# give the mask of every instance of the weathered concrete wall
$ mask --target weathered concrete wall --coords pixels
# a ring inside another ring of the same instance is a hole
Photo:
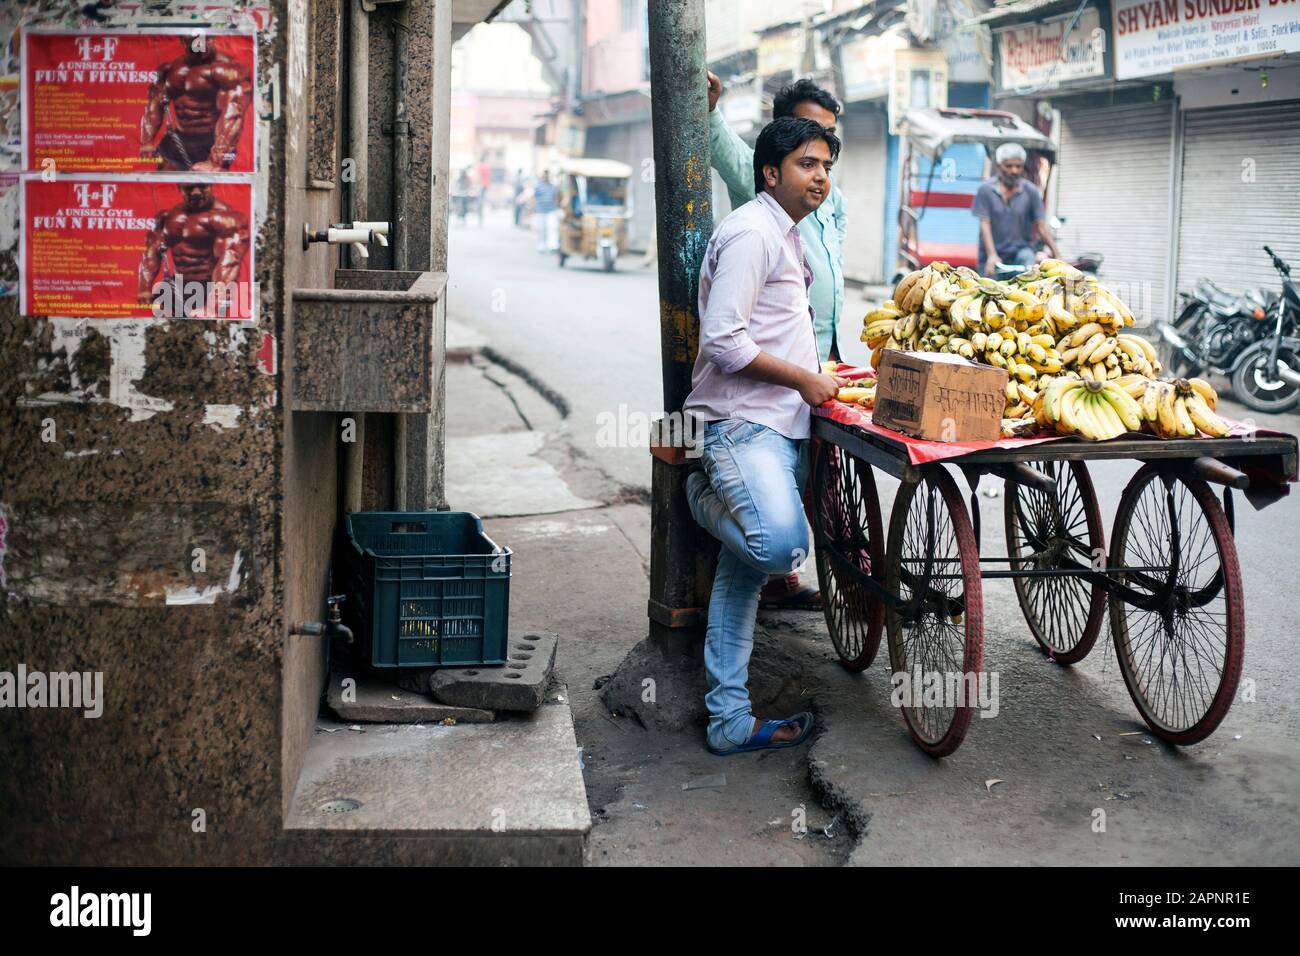
[[[279,811],[286,811],[311,737],[325,680],[325,652],[321,638],[288,634],[294,622],[323,620],[333,533],[338,509],[339,414],[297,411],[286,398],[284,445],[284,654],[280,688],[282,708]],[[337,56],[312,44],[337,44],[339,3],[287,0],[286,80],[283,97],[286,131],[282,170],[285,192],[285,236],[300,237],[305,223],[315,231],[340,220],[341,152],[338,123],[331,139],[319,125],[318,107],[338,102]],[[293,395],[295,335],[291,291],[300,288],[331,288],[338,248],[319,243],[304,251],[299,242],[285,241],[283,248],[286,324],[283,375],[286,396]],[[340,110],[334,105],[324,111],[338,117]]]
[[[0,505],[4,523],[0,551],[0,670],[102,671],[104,712],[95,720],[68,709],[0,709],[0,861],[8,863],[266,862],[279,829],[281,798],[281,670],[284,659],[283,486],[285,418],[278,377],[259,357],[265,335],[284,341],[285,120],[282,114],[259,121],[256,258],[259,317],[255,327],[208,321],[60,321],[20,318],[13,297],[0,300]],[[270,83],[284,83],[286,0],[271,0],[273,24],[258,35],[259,112],[271,112]],[[47,22],[78,26],[75,2],[29,4]],[[206,571],[194,571],[195,547],[205,548]],[[3,254],[0,270],[16,276],[12,254]],[[196,833],[195,810],[202,810],[207,828]],[[322,442],[327,470],[333,448]]]

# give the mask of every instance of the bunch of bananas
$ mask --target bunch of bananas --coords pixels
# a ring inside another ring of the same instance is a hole
[[[1229,427],[1216,413],[1218,396],[1208,383],[1199,378],[1181,379],[1171,381],[1148,381],[1139,398],[1144,420],[1150,431],[1162,438],[1196,437],[1198,431],[1214,437],[1225,437],[1229,432]]]
[[[874,350],[870,364],[877,368],[884,349],[946,352],[1008,370],[1003,434],[1020,434],[1033,425],[1017,426],[1011,422],[1033,421],[1031,409],[1038,396],[1058,376],[1096,382],[1109,382],[1131,374],[1154,378],[1161,370],[1154,347],[1142,337],[1120,331],[1135,323],[1134,316],[1120,299],[1091,277],[1062,261],[1048,259],[1009,282],[999,282],[967,268],[936,262],[904,276],[894,290],[894,298],[865,316],[862,341]]]
[[[1162,438],[1194,438],[1201,432],[1214,437],[1227,436],[1230,428],[1216,415],[1217,395],[1203,379],[1151,380],[1140,374],[1129,374],[1115,381],[1102,381],[1069,375],[1056,378],[1031,406],[1035,422],[1055,428],[1061,434],[1075,434],[1087,440],[1099,441],[1117,437],[1128,431],[1146,430]]]
[[[1037,403],[1035,416],[1041,423],[1052,425],[1062,434],[1075,434],[1088,440],[1099,441],[1118,437],[1126,432],[1140,430],[1142,423],[1142,409],[1129,393],[1115,383],[1062,376],[1044,390],[1041,401]]]

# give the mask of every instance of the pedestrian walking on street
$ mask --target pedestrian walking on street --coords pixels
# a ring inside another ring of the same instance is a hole
[[[1059,258],[1059,251],[1047,222],[1041,192],[1035,184],[1023,178],[1026,155],[1024,148],[1017,143],[1003,143],[994,153],[999,174],[981,183],[972,205],[972,212],[980,221],[980,248],[978,266],[981,274],[994,275],[998,266],[1003,263],[1031,266],[1036,258],[1035,244],[1040,238],[1055,258]]]
[[[521,167],[517,171],[513,180],[513,220],[516,227],[520,227],[524,201],[524,195],[527,188],[527,181],[524,171]]]
[[[816,333],[818,358],[822,361],[839,358],[836,330],[844,309],[843,249],[847,226],[846,201],[833,180],[827,201],[800,222],[799,229],[813,278],[810,299]],[[716,106],[723,90],[720,79],[710,71],[708,80],[711,162],[727,186],[733,210],[750,201],[755,192],[753,149],[731,129]],[[802,79],[779,90],[773,101],[773,119],[792,116],[815,120],[835,135],[841,106],[833,95],[809,79]],[[796,571],[774,577],[765,587],[761,602],[763,607],[821,610],[821,597],[816,589],[802,585]]]
[[[798,224],[822,206],[832,192],[830,170],[841,149],[838,138],[814,119],[783,117],[768,125],[758,136],[753,162],[755,196],[722,220],[707,245],[699,279],[700,339],[690,392],[683,409],[704,426],[700,460],[687,477],[687,497],[693,517],[722,543],[709,608],[704,657],[709,689],[705,699],[710,715],[707,740],[712,752],[721,755],[796,745],[808,740],[814,718],[807,711],[781,721],[754,718],[746,682],[760,592],[770,574],[788,572],[806,559],[810,533],[802,504],[809,468],[810,408],[836,397],[841,380],[821,372],[808,295],[813,279]]]
[[[539,181],[534,187],[534,211],[538,236],[537,243],[537,252],[556,252],[559,248],[558,228],[559,224],[559,215],[556,186],[552,183],[548,171],[544,171]]]

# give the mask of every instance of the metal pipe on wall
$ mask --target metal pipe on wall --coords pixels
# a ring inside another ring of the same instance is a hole
[[[368,150],[369,16],[361,0],[352,0],[349,11],[348,58],[348,101],[347,158],[351,160],[353,177],[348,190],[350,221],[368,221]],[[355,413],[356,441],[347,445],[345,452],[345,508],[348,513],[361,511],[364,464],[365,413]],[[349,248],[349,262],[353,268],[365,268],[368,261]]]
[[[409,88],[407,63],[409,26],[407,20],[410,6],[403,2],[394,17],[394,46],[393,69],[394,76],[393,167],[393,269],[401,272],[410,268],[407,235],[407,180],[410,164],[410,128],[408,109]],[[408,499],[407,450],[409,415],[397,414],[394,421],[394,504],[397,511],[407,511]]]
[[[410,162],[410,127],[408,115],[408,102],[409,88],[407,63],[409,27],[407,23],[408,5],[403,2],[393,18],[395,35],[393,69],[394,76],[393,167],[393,268],[398,271],[409,269],[407,234],[407,179]]]
[[[365,437],[365,415],[358,413],[351,416],[355,424],[352,442],[345,443],[345,469],[344,490],[345,510],[348,514],[362,511]]]
[[[347,158],[353,163],[353,177],[348,190],[350,210],[349,222],[368,221],[368,134],[369,112],[368,92],[369,72],[369,16],[364,7],[363,0],[351,0],[349,13],[348,76],[348,119]],[[352,259],[352,268],[364,268],[367,260],[355,255]]]

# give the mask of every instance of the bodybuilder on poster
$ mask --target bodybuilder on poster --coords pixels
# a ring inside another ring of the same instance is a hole
[[[249,247],[249,224],[246,216],[216,198],[210,183],[178,184],[183,199],[177,205],[157,215],[139,265],[139,302],[150,305],[159,296],[157,312],[170,316],[213,317],[247,314],[245,295],[234,300],[242,264]],[[200,283],[204,291],[199,309],[182,308],[190,304],[189,283]],[[173,280],[186,293],[177,297],[170,291]]]
[[[159,67],[157,81],[149,88],[149,98],[141,123],[141,158],[160,161],[162,170],[219,172],[228,170],[235,161],[237,147],[252,94],[252,82],[247,68],[203,42],[203,38],[178,37],[183,51],[182,56]]]

